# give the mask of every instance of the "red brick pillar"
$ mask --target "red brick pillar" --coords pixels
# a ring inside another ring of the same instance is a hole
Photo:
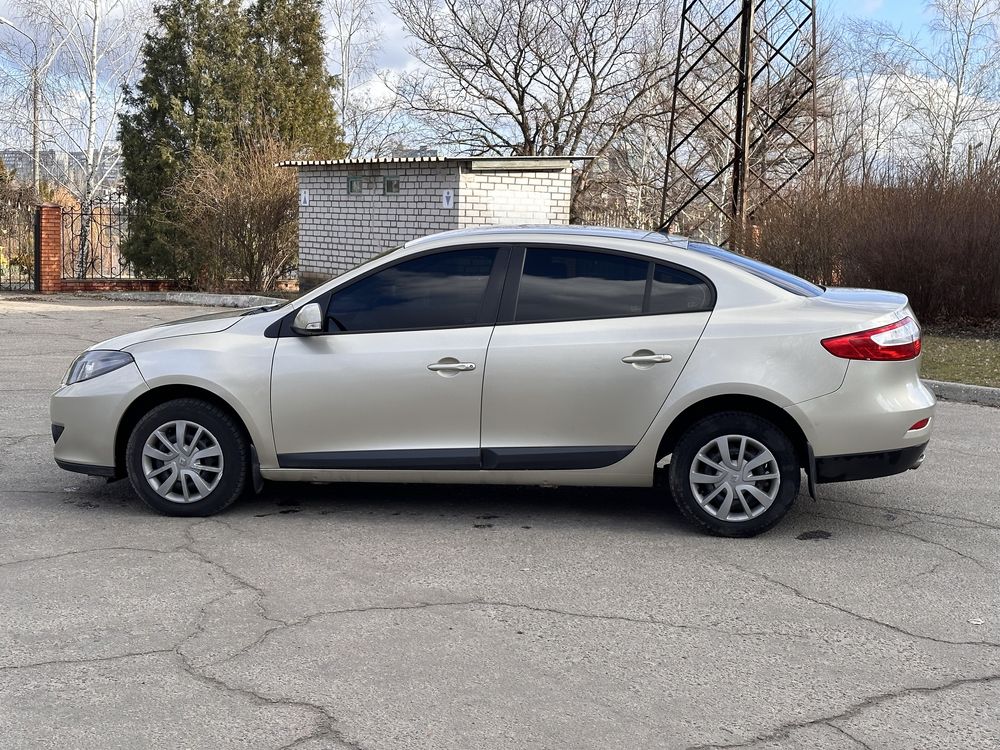
[[[37,250],[37,277],[36,288],[43,293],[59,292],[61,288],[62,272],[62,243],[61,239],[62,221],[62,207],[55,204],[43,204],[38,207],[38,217],[36,242]]]

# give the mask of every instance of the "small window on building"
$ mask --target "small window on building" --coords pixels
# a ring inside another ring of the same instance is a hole
[[[400,191],[400,178],[397,176],[385,176],[383,179],[383,192],[386,194],[398,194]]]
[[[363,176],[348,176],[347,181],[347,192],[350,194],[361,194],[363,191]]]

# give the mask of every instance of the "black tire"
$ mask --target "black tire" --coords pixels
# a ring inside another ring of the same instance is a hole
[[[131,485],[142,500],[153,509],[165,515],[192,517],[213,515],[223,510],[240,498],[248,484],[250,465],[249,443],[242,427],[226,412],[211,403],[192,398],[182,398],[159,404],[138,421],[129,437],[126,449],[126,466]],[[208,431],[221,449],[221,477],[216,485],[203,497],[192,502],[173,501],[162,496],[147,481],[143,466],[143,451],[147,440],[158,428],[176,420],[187,421]]]
[[[767,419],[751,413],[730,411],[713,414],[694,423],[681,436],[675,446],[669,466],[669,486],[673,499],[684,516],[702,530],[715,535],[729,537],[752,537],[770,529],[780,521],[789,510],[799,490],[801,472],[794,445],[785,432]],[[725,520],[712,514],[699,503],[692,488],[690,473],[699,451],[714,440],[727,435],[745,436],[769,449],[777,464],[779,477],[777,491],[770,506],[758,515],[742,520]]]

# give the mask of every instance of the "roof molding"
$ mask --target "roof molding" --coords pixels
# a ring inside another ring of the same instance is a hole
[[[288,160],[277,163],[277,167],[310,167],[364,165],[392,165],[418,163],[470,163],[473,171],[492,170],[521,170],[562,169],[574,161],[589,161],[597,157],[584,155],[580,156],[433,156],[382,158],[356,158],[325,160]]]

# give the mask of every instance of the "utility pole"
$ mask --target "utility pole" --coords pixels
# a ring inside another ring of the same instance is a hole
[[[38,48],[33,38],[13,24],[10,20],[0,16],[0,26],[7,26],[30,42],[32,46],[34,55],[31,73],[32,83],[32,176],[34,193],[37,200],[40,194],[40,145],[39,130],[40,108],[40,77]]]
[[[816,0],[734,0],[722,4],[711,0],[682,0],[661,207],[660,231],[678,231],[728,245],[747,232],[753,213],[800,177],[814,160],[818,146],[816,82]]]

